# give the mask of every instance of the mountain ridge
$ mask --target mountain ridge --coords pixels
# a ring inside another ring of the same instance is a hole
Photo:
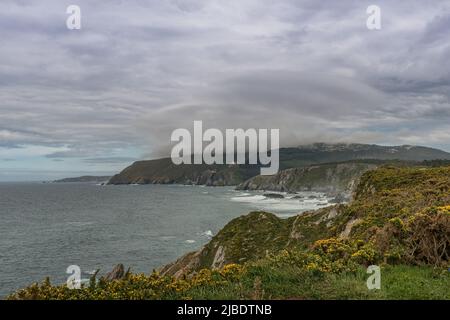
[[[198,165],[174,165],[169,157],[151,160],[144,160],[135,162],[110,179],[109,184],[189,184],[215,186],[237,185],[259,174],[261,165],[217,165],[208,165],[204,164]],[[450,153],[437,149],[427,147],[406,145],[402,146],[386,146],[363,144],[336,144],[316,143],[311,145],[280,149],[280,170],[302,167],[319,164],[357,160],[382,160],[421,161],[442,159],[443,160],[450,160]]]

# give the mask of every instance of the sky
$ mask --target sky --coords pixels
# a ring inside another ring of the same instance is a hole
[[[52,179],[83,174],[110,174],[119,171],[136,160],[167,156],[170,151],[170,134],[176,128],[192,128],[194,120],[202,120],[204,128],[280,128],[280,146],[293,146],[315,142],[351,142],[393,145],[409,144],[431,146],[450,151],[450,1],[408,1],[219,0],[110,0],[106,1],[92,0],[1,0],[0,5],[0,181]],[[66,25],[68,6],[76,4],[81,8],[81,30],[69,30]],[[366,25],[368,5],[378,5],[381,10],[381,30],[369,30]]]

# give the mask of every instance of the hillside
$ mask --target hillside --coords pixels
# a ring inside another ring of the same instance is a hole
[[[120,173],[114,176],[110,179],[109,184],[189,184],[214,186],[235,185],[253,176],[259,174],[259,167],[255,165],[208,165],[204,164],[198,165],[174,165],[169,157],[155,160],[139,161],[126,168]]]
[[[352,202],[346,205],[337,205],[306,213],[286,219],[281,219],[268,212],[254,212],[231,221],[201,249],[187,254],[150,275],[122,272],[113,280],[102,278],[98,281],[93,277],[89,286],[79,290],[71,290],[64,286],[52,286],[48,279],[42,284],[35,284],[12,295],[9,299],[450,299],[450,274],[447,270],[450,256],[450,166],[440,167],[406,167],[384,166],[363,174],[355,190]],[[381,289],[371,291],[366,288],[366,267],[374,264],[381,267],[382,275]]]
[[[362,241],[367,249],[372,252],[368,263],[401,262],[416,264],[425,263],[438,265],[447,263],[450,255],[450,167],[436,168],[410,168],[385,167],[364,173],[354,195],[354,200],[348,205],[338,205],[307,213],[287,219],[281,219],[269,213],[255,212],[235,219],[228,224],[200,251],[187,254],[176,262],[161,269],[163,274],[179,275],[203,268],[221,267],[230,263],[241,263],[264,258],[267,253],[276,253],[284,249],[309,249],[318,239],[332,239],[330,244]]]
[[[139,161],[134,163],[112,178],[108,183],[113,184],[191,184],[216,186],[225,185],[237,185],[259,174],[259,165],[174,165],[169,157],[155,160]],[[295,148],[280,148],[280,170],[318,164],[366,159],[385,160],[419,161],[441,159],[450,159],[450,153],[431,148],[414,146],[385,146],[358,144],[330,144],[319,143]]]

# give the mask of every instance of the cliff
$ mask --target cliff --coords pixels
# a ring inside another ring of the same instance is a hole
[[[109,184],[189,184],[214,186],[235,185],[255,175],[259,174],[259,167],[255,165],[208,165],[204,164],[196,165],[185,165],[187,164],[177,165],[173,164],[170,158],[164,158],[155,160],[139,161],[126,168],[120,173],[114,176],[109,180]]]
[[[260,173],[260,165],[174,165],[169,157],[155,160],[139,161],[134,163],[110,179],[109,184],[191,184],[217,186],[226,185],[237,185]],[[327,163],[350,161],[366,161],[370,158],[373,162],[380,161],[419,161],[441,159],[450,159],[450,153],[431,148],[414,146],[384,146],[360,144],[329,144],[319,143],[295,148],[280,148],[280,170]]]
[[[316,165],[299,168],[293,168],[280,171],[278,174],[271,176],[259,176],[253,177],[238,185],[236,189],[243,190],[266,190],[286,192],[308,191],[310,190],[329,193],[333,195],[338,194],[350,194],[353,188],[362,174],[367,171],[376,168],[377,164],[373,163],[352,162],[343,163]]]
[[[205,268],[220,268],[231,263],[241,264],[265,258],[269,254],[276,254],[286,249],[312,250],[320,240],[333,246],[358,247],[359,242],[366,248],[359,253],[367,263],[396,263],[446,265],[450,257],[450,167],[429,168],[421,167],[412,168],[382,167],[363,174],[354,194],[354,199],[349,205],[338,205],[306,213],[287,219],[281,219],[267,212],[255,212],[236,218],[229,223],[206,245],[197,252],[190,253],[161,269],[162,274],[178,277]],[[360,249],[354,249],[354,255]]]

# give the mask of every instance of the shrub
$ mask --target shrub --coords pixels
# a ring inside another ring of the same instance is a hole
[[[442,207],[434,207],[426,209],[412,217],[408,222],[407,228],[408,230],[407,245],[409,258],[416,262],[430,264],[437,266],[447,264],[450,257],[450,222],[449,205]]]

